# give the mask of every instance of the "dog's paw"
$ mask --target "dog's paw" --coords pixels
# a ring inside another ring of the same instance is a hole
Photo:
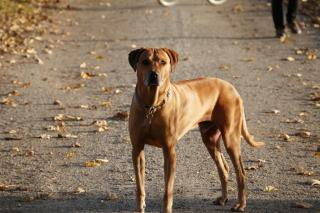
[[[228,198],[219,197],[214,201],[214,205],[218,205],[223,206],[227,203],[228,199]]]
[[[235,205],[231,208],[231,211],[236,212],[244,212],[246,207],[245,205],[237,204]]]
[[[139,209],[141,210],[135,210],[134,213],[145,213],[144,209]]]

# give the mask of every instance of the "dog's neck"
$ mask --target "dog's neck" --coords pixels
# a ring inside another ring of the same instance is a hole
[[[139,99],[145,106],[156,106],[161,104],[161,102],[167,98],[167,94],[169,90],[170,86],[170,82],[168,82],[168,83],[161,86],[145,86],[142,84],[137,84],[136,87],[136,92]]]

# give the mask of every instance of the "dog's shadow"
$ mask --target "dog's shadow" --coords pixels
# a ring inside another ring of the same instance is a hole
[[[45,212],[49,213],[58,212],[134,212],[135,200],[130,196],[127,197],[123,195],[116,199],[110,200],[104,200],[103,196],[92,194],[86,194],[64,198],[41,200],[37,200],[30,202],[21,202],[21,198],[12,196],[0,196],[0,212]],[[287,200],[275,199],[270,197],[270,199],[249,199],[247,202],[248,206],[245,212],[272,212],[276,213],[299,212],[316,212],[320,210],[320,202],[316,200],[305,200],[301,201],[293,200]],[[231,205],[235,203],[235,199],[231,199],[225,206],[217,206],[213,204],[213,199],[194,197],[188,197],[176,196],[174,200],[173,211],[182,213],[189,212],[230,212]],[[157,198],[147,198],[146,203],[147,205],[146,212],[160,212],[161,206],[161,197]],[[309,209],[305,209],[297,208],[297,205],[302,202],[312,205]]]

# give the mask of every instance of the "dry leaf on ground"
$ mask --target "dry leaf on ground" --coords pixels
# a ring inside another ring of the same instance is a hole
[[[39,138],[44,139],[50,139],[51,137],[51,135],[43,134],[42,133],[39,137]]]
[[[20,186],[12,184],[1,184],[0,182],[0,191],[25,191],[29,190],[25,187]]]
[[[85,79],[89,79],[96,76],[96,74],[87,72],[81,72],[80,75],[81,78]]]
[[[70,159],[75,157],[77,155],[73,152],[67,152],[66,155],[66,157]]]
[[[86,192],[84,188],[80,187],[79,187],[72,193],[77,195],[79,194],[82,194]]]
[[[295,61],[295,58],[291,56],[289,56],[284,60],[291,62]]]
[[[296,202],[291,205],[295,208],[309,209],[313,207],[313,205],[305,202]]]
[[[278,138],[282,139],[282,140],[290,142],[294,140],[289,136],[289,135],[285,133],[282,133],[278,135]]]
[[[127,111],[124,111],[116,113],[113,117],[115,119],[124,121],[125,120],[129,117],[129,115]]]
[[[68,133],[59,133],[58,136],[58,138],[79,138],[77,137],[79,136],[75,135]]]
[[[63,106],[63,105],[62,101],[58,100],[56,100],[52,103],[55,105]]]
[[[84,62],[80,64],[80,68],[86,68],[87,66],[88,65]]]
[[[270,185],[268,186],[267,186],[262,190],[265,192],[275,192],[280,190],[275,187]]]
[[[79,121],[83,120],[82,118],[78,116],[74,116],[62,114],[58,114],[57,116],[54,116],[53,120],[56,121]]]
[[[102,101],[100,105],[100,106],[108,108],[112,107],[112,102],[110,101]]]
[[[85,162],[84,165],[86,167],[96,167],[100,166],[100,165],[108,162],[108,160],[106,159],[95,159],[97,160],[93,160]]]
[[[320,180],[314,179],[312,179],[310,180],[306,183],[312,186],[319,187],[320,185]]]
[[[307,131],[302,131],[294,134],[296,135],[294,136],[299,136],[303,138],[309,138],[311,136],[311,132]]]
[[[7,105],[14,107],[18,106],[17,105],[17,103],[15,102],[16,101],[8,97],[3,97],[1,101],[0,100],[0,104]]]
[[[117,195],[113,193],[108,193],[103,200],[110,201],[115,201],[119,199]]]

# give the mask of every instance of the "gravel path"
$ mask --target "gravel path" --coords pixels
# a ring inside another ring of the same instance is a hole
[[[248,200],[247,212],[320,212],[320,194],[319,185],[312,185],[310,181],[320,179],[320,158],[315,156],[320,143],[320,109],[318,100],[320,96],[320,31],[307,26],[302,35],[291,36],[284,44],[275,39],[270,9],[265,0],[231,0],[220,6],[211,6],[205,1],[180,0],[180,4],[170,8],[160,7],[155,0],[130,1],[126,0],[109,1],[101,0],[70,0],[69,5],[63,0],[61,8],[50,8],[58,25],[51,26],[55,33],[46,36],[36,44],[42,64],[25,60],[12,65],[4,61],[0,70],[0,95],[3,103],[0,108],[0,212],[132,212],[135,205],[135,189],[134,174],[131,159],[131,147],[128,135],[126,113],[129,109],[136,78],[127,61],[127,55],[134,47],[169,47],[180,53],[180,61],[173,76],[175,80],[195,78],[201,76],[215,76],[231,82],[239,91],[244,101],[249,131],[258,139],[266,142],[267,146],[257,151],[242,142],[243,161],[247,170]],[[216,168],[200,139],[199,130],[192,130],[182,138],[177,147],[177,172],[174,193],[174,212],[229,212],[236,198],[236,182],[233,169],[229,184],[230,200],[225,207],[214,206],[213,201],[221,192]],[[153,147],[146,147],[146,172],[147,212],[159,212],[163,190],[163,159],[161,150]],[[308,60],[307,54],[312,58],[310,51],[319,56],[316,60]],[[296,207],[300,202],[308,210]]]

